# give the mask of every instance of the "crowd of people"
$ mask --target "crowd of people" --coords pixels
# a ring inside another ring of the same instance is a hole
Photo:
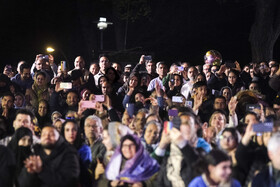
[[[75,58],[74,69],[69,70],[69,62],[57,63],[52,55],[38,54],[33,64],[21,60],[15,68],[7,64],[0,76],[0,95],[1,99],[0,118],[0,186],[17,186],[22,187],[53,186],[66,187],[119,186],[141,187],[156,186],[193,187],[220,186],[225,187],[254,186],[280,186],[280,93],[280,71],[278,62],[274,60],[268,62],[250,63],[241,68],[238,62],[213,63],[205,62],[204,66],[185,62],[175,62],[170,67],[163,61],[155,62],[143,54],[137,64],[126,64],[124,68],[117,62],[110,62],[107,56],[103,54],[99,56],[99,61],[91,64],[87,70],[85,60],[80,56]]]

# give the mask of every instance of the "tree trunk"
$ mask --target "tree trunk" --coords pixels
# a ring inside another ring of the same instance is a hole
[[[249,40],[251,44],[252,56],[252,62],[268,61],[273,58],[273,51],[274,45],[279,35],[280,31],[280,0],[255,0],[256,4],[255,22],[253,24],[251,28],[250,37],[249,35]]]

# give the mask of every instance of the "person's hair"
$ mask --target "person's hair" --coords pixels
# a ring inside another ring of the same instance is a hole
[[[100,54],[98,59],[101,60],[99,59],[103,57],[107,58],[108,62],[109,60],[108,56],[104,54]]]
[[[25,63],[24,63],[20,65],[20,73],[22,73],[24,69],[30,69],[31,68],[29,64]]]
[[[85,123],[87,120],[91,120],[96,121],[96,125],[97,125],[102,128],[103,128],[101,119],[95,115],[90,115],[85,119]]]
[[[237,79],[239,76],[239,72],[238,71],[234,69],[229,69],[231,70],[227,73],[229,74],[230,73],[234,73],[236,76]]]
[[[75,93],[77,96],[79,100],[79,94],[76,90],[72,89],[68,91],[66,95],[66,97],[67,97],[69,93]]]
[[[237,130],[234,128],[226,128],[222,131],[222,135],[226,132],[230,132],[232,136],[233,136],[235,141],[236,141],[237,144],[238,142],[238,137]]]
[[[163,61],[159,61],[158,63],[157,61],[156,68],[159,68],[159,65],[163,65],[167,67],[166,63]]]
[[[209,126],[211,126],[211,123],[215,114],[222,114],[224,119],[225,124],[227,121],[225,112],[221,110],[215,110],[212,114],[209,120]]]
[[[2,96],[2,99],[4,97],[8,97],[6,96],[12,97],[13,103],[15,99],[15,97],[12,93],[8,91],[9,92],[5,92]]]
[[[268,151],[277,151],[275,150],[279,149],[280,145],[280,133],[278,132],[274,134],[269,140],[267,147]]]
[[[37,71],[36,74],[35,78],[36,76],[36,80],[38,76],[41,75],[45,78],[47,77],[45,73],[42,71]]]
[[[148,64],[148,63],[152,63],[154,66],[155,64],[156,63],[151,60],[150,60],[145,62],[145,66],[149,65]]]
[[[198,73],[195,77],[196,82],[199,76],[203,76],[204,81],[206,81],[206,77],[204,73]]]
[[[76,139],[74,140],[74,144],[73,144],[77,150],[78,149],[81,147],[81,146],[83,142],[83,140],[81,136],[81,131],[78,125],[77,121],[70,119],[72,120],[67,120],[64,122],[63,122],[61,131],[61,135],[65,138],[65,127],[67,124],[68,123],[73,123],[75,127],[77,132]],[[67,141],[66,138],[65,140]]]
[[[106,80],[106,82],[108,82],[108,78],[107,77],[102,75],[102,76],[99,77],[98,82],[98,86],[101,90],[101,83],[100,85],[101,78],[105,78]]]
[[[156,113],[149,113],[146,118],[146,122],[147,121],[149,117],[156,116],[158,120],[158,123],[162,124],[162,120],[158,114]]]
[[[146,129],[149,125],[154,124],[157,126],[158,132],[161,132],[162,128],[162,126],[160,122],[153,120],[151,121],[149,121],[149,122],[145,124],[144,129],[143,136],[144,134]]]
[[[220,163],[226,161],[230,161],[230,157],[224,152],[218,149],[214,149],[210,151],[205,157],[205,161],[207,165],[208,166],[211,165],[216,166]],[[207,172],[209,172],[207,167],[206,173]]]
[[[245,120],[248,115],[252,115],[256,117],[255,118],[259,121],[260,117],[259,119],[259,116],[254,112],[249,111],[245,113],[247,114],[244,115],[244,122],[245,124]]]
[[[226,98],[224,96],[221,95],[215,96],[214,102],[216,99],[223,99],[226,103]]]
[[[17,111],[15,116],[20,115],[18,114],[29,115],[31,119],[32,122],[35,116],[31,110],[27,109],[20,109],[18,110]]]
[[[189,69],[193,68],[194,72],[194,74],[198,74],[198,71],[196,67],[194,66],[189,66],[187,69],[187,73]]]
[[[199,81],[195,83],[194,82],[193,89],[198,88],[204,86],[206,86],[207,89],[207,83],[203,81]]]

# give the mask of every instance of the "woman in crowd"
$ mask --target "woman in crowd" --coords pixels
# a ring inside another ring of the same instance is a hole
[[[83,187],[87,187],[92,185],[91,178],[89,171],[90,164],[92,160],[91,150],[90,147],[85,144],[81,136],[81,132],[76,121],[74,120],[67,120],[62,124],[62,128],[61,133],[65,140],[72,145],[77,149],[79,158],[80,166],[80,183]]]
[[[178,94],[180,94],[181,88],[182,88],[183,80],[181,75],[177,74],[171,74],[168,83],[168,88],[166,88],[166,92],[168,97],[171,98],[173,97],[171,96],[174,96]]]
[[[107,69],[106,70],[105,75],[107,78],[109,83],[112,85],[113,91],[115,94],[118,90],[120,86],[121,88],[121,84],[119,82],[120,77],[117,71],[112,67],[111,67]]]
[[[145,150],[139,138],[133,135],[125,135],[121,140],[120,146],[116,149],[114,154],[111,159],[106,169],[106,176],[109,181],[109,186],[121,186],[130,184],[135,186],[136,184],[140,186],[145,184],[145,181],[149,179],[159,170],[159,166],[156,160],[152,159]]]
[[[45,100],[40,100],[39,103],[37,111],[36,110],[35,115],[37,119],[39,128],[41,129],[46,125],[49,123],[51,123],[51,120],[48,102]]]
[[[204,171],[202,175],[193,179],[189,185],[189,187],[200,187],[219,186],[220,186],[241,187],[240,183],[236,180],[231,178],[232,169],[231,168],[231,163],[230,159],[227,154],[219,150],[212,150],[205,158],[204,160],[205,162],[202,167],[203,171]]]
[[[28,158],[31,154],[31,146],[33,141],[33,137],[32,132],[30,129],[24,127],[20,127],[22,128],[17,129],[11,140],[8,145],[8,146],[13,152],[15,156],[16,163],[15,176],[15,185],[18,186],[19,186],[18,181],[17,183],[17,178],[19,175],[21,170],[24,166],[24,162],[26,158]]]
[[[227,78],[227,86],[230,87],[232,91],[232,95],[236,95],[236,93],[238,93],[240,91],[245,89],[244,84],[242,80],[239,76],[239,72],[235,70],[230,70]]]
[[[18,92],[15,94],[14,93],[15,98],[14,105],[16,109],[25,108],[25,104],[26,106],[25,101],[25,97],[22,93]]]
[[[226,104],[228,104],[232,96],[232,92],[230,87],[226,86],[222,88],[221,87],[220,95],[225,97],[226,99]]]
[[[48,86],[47,83],[47,76],[44,72],[38,71],[35,76],[34,81],[34,82],[31,89],[27,89],[26,92],[25,97],[26,95],[26,103],[28,106],[32,106],[33,108],[37,109],[39,101],[43,99],[47,101],[49,100]]]
[[[147,123],[146,123],[142,137],[142,139],[141,140],[146,150],[150,153],[152,153],[156,148],[158,146],[161,129],[161,124],[159,122],[155,121],[151,121]]]
[[[220,110],[218,110],[214,112],[211,116],[209,122],[209,126],[214,128],[217,136],[219,136],[221,132],[225,127],[226,126],[226,122],[227,122],[225,114]]]

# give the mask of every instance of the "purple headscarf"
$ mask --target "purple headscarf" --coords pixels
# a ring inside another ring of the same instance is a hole
[[[159,170],[159,166],[157,162],[157,161],[150,157],[148,153],[145,150],[140,140],[137,136],[133,135],[127,135],[122,138],[122,142],[126,139],[128,139],[128,136],[132,137],[135,141],[138,148],[137,152],[135,153],[134,157],[126,161],[124,167],[120,172],[120,170],[122,159],[121,147],[119,145],[118,147],[115,151],[115,152],[106,168],[106,175],[107,179],[112,180],[119,180],[128,183],[132,183],[144,181],[148,179],[152,176]]]

